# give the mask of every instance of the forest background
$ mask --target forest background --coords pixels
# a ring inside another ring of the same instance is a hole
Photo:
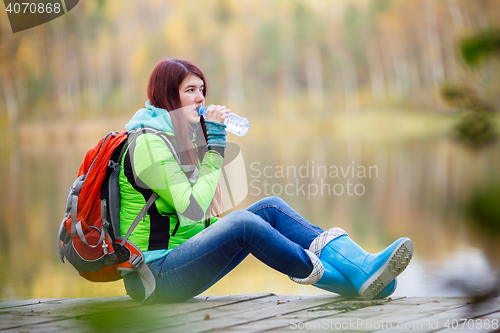
[[[56,234],[63,215],[66,194],[86,150],[111,130],[123,130],[128,120],[146,101],[147,76],[158,61],[172,57],[190,59],[204,71],[208,82],[208,104],[225,104],[234,112],[250,119],[250,133],[242,139],[229,134],[228,139],[241,147],[250,181],[257,179],[249,166],[256,161],[260,167],[323,165],[378,167],[379,178],[362,180],[367,192],[362,196],[317,195],[312,198],[275,192],[300,212],[323,228],[342,226],[374,252],[397,237],[408,234],[416,244],[416,257],[400,281],[401,295],[461,295],[456,289],[450,291],[442,286],[442,276],[451,273],[487,286],[499,263],[498,229],[478,228],[469,213],[475,202],[498,202],[500,158],[499,143],[491,138],[498,134],[500,97],[498,46],[492,46],[488,56],[464,53],[463,44],[482,36],[497,36],[500,19],[500,1],[496,0],[266,0],[206,0],[202,1],[160,0],[83,0],[63,17],[34,28],[12,34],[6,12],[0,12],[0,251],[0,299],[115,295],[124,293],[122,283],[96,286],[79,278],[71,266],[59,264],[56,252]],[[223,294],[267,291],[306,294],[314,289],[296,285],[251,258],[207,293]],[[469,129],[477,127],[483,138],[479,144],[467,139],[460,141],[459,134],[471,135]],[[253,189],[238,210],[265,195]],[[286,186],[292,179],[270,179],[272,185]],[[297,185],[321,182],[313,176]],[[462,122],[473,111],[473,121]],[[493,208],[493,220],[500,215]],[[480,275],[471,275],[471,266]],[[485,192],[484,185],[495,185]]]
[[[240,113],[254,117],[330,116],[337,113],[356,115],[365,109],[395,107],[404,112],[424,111],[437,112],[448,111],[440,101],[439,88],[443,83],[477,85],[498,104],[498,63],[491,61],[474,70],[465,67],[459,49],[461,40],[473,34],[492,27],[500,20],[500,3],[494,0],[348,1],[249,1],[211,0],[202,2],[182,1],[95,1],[81,1],[71,13],[45,25],[14,34],[10,33],[5,13],[1,15],[0,64],[0,109],[0,127],[5,128],[28,122],[48,122],[54,119],[75,119],[129,115],[131,107],[144,97],[144,87],[151,68],[161,59],[168,57],[188,58],[201,67],[209,79],[210,98],[227,104]]]

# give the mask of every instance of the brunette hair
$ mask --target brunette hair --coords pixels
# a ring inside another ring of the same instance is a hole
[[[204,118],[200,116],[200,125],[196,134],[195,149],[192,147],[189,127],[190,125],[184,113],[180,112],[181,104],[179,92],[180,85],[187,76],[192,75],[198,76],[204,82],[204,89],[203,94],[206,98],[207,90],[207,86],[204,74],[196,65],[189,61],[172,58],[159,62],[155,67],[149,77],[147,89],[147,96],[153,106],[167,110],[172,121],[181,164],[186,165],[195,165],[199,167],[199,163],[203,158],[206,152],[207,133]],[[217,185],[216,191],[205,216],[207,224],[210,216],[221,216],[223,209],[220,186]]]

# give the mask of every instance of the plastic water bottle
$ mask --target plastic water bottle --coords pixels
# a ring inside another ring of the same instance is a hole
[[[249,122],[246,118],[242,117],[230,112],[227,117],[224,121],[224,123],[227,127],[226,128],[227,131],[232,133],[238,136],[243,136],[247,134],[249,130],[250,126]],[[196,111],[206,119],[207,107],[199,106]]]

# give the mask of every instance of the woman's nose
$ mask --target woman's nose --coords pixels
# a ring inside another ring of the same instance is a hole
[[[200,103],[204,101],[205,99],[205,98],[201,92],[197,92],[199,93],[197,94],[195,102],[198,103]]]

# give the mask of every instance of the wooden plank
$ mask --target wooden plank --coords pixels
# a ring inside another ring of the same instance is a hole
[[[121,306],[122,300],[113,300],[107,299],[101,302],[96,300],[92,301],[83,307],[77,307],[73,309],[58,309],[65,314],[63,316],[59,312],[47,314],[37,320],[24,320],[23,324],[11,325],[10,328],[16,328],[21,327],[25,330],[32,332],[39,332],[76,331],[80,332],[95,331],[95,324],[104,329],[125,322],[129,325],[125,327],[127,331],[132,330],[133,326],[138,329],[143,325],[142,321],[147,320],[151,323],[155,322],[157,316],[167,317],[175,315],[179,313],[187,313],[215,307],[229,305],[269,296],[275,294],[269,293],[258,294],[230,296],[221,296],[197,297],[182,303],[158,304],[143,306],[127,297],[125,299],[128,306]]]
[[[494,328],[478,327],[479,320],[500,320],[500,298],[492,299],[489,303],[476,307],[467,303],[467,298],[408,298],[392,300],[366,301],[359,300],[347,301],[343,298],[329,294],[317,296],[291,296],[266,293],[231,296],[200,296],[182,303],[172,304],[156,304],[143,306],[127,297],[84,299],[55,299],[37,303],[39,299],[13,303],[0,311],[0,332],[30,332],[34,333],[51,332],[72,332],[76,333],[125,331],[130,332],[202,332],[213,330],[243,332],[288,331],[292,328],[302,331],[332,330],[337,331],[377,331],[376,323],[391,323],[392,327],[381,332],[405,331],[405,325],[412,332],[424,332],[449,329],[443,326],[454,319],[466,318],[476,320],[469,323],[475,325],[474,330],[463,327],[462,331],[492,332]],[[363,326],[344,325],[357,320],[362,320]],[[297,323],[303,323],[302,330]],[[398,329],[397,323],[404,324]],[[295,326],[291,328],[292,320]]]
[[[42,298],[40,299],[20,300],[5,301],[1,301],[0,304],[0,309],[4,309],[22,306],[31,305],[42,303],[51,302],[55,300],[61,300],[59,299],[46,299]]]
[[[285,329],[290,330],[290,326],[291,320],[298,319],[292,314],[295,313],[292,308],[291,313],[281,314],[274,314],[270,317],[258,318],[242,318],[246,320],[244,320],[240,323],[236,323],[233,325],[226,325],[229,323],[221,324],[218,328],[217,326],[217,331],[246,332],[263,332],[270,331],[274,332],[274,330],[279,329]],[[310,320],[313,318],[302,315],[301,320],[304,321]],[[304,311],[306,313],[307,310],[299,310],[298,312]],[[318,318],[322,316],[314,316],[314,318]],[[226,327],[222,330],[221,327]],[[302,304],[301,307],[305,305],[306,304]],[[340,314],[341,310],[338,311]]]
[[[427,303],[424,303],[420,300],[407,300],[395,301],[387,304],[383,307],[375,307],[362,309],[355,312],[345,313],[340,316],[336,316],[336,318],[356,319],[361,315],[367,322],[383,322],[395,324],[409,321],[428,316],[432,314],[449,310],[449,309],[461,307],[467,305],[467,299],[458,298],[456,299],[428,299]]]
[[[194,317],[190,314],[189,318],[184,318],[174,326],[172,323],[159,323],[162,325],[150,332],[203,332],[213,330],[218,330],[255,321],[264,321],[270,318],[288,313],[338,301],[344,299],[338,296],[326,295],[321,297],[315,296],[308,297],[288,296],[278,296],[260,301],[254,301],[241,307],[232,306],[229,308],[220,308],[208,313],[203,312]]]
[[[467,306],[467,298],[428,299],[428,303],[422,303],[423,299],[407,299],[400,302],[389,302],[380,307],[377,306],[344,313],[333,313],[332,316],[320,316],[311,321],[311,314],[299,312],[265,321],[260,325],[241,325],[241,327],[232,327],[230,331],[247,332],[264,331],[280,332],[289,331],[294,328],[298,330],[302,327],[305,330],[317,331],[318,329],[323,330],[352,332],[374,331],[377,327],[376,323],[385,323],[386,327],[392,324],[391,328],[382,332],[407,331],[415,332],[421,325],[423,329],[425,324],[418,325],[412,322],[404,321],[405,319],[409,319],[413,316],[419,316],[424,319],[437,313],[443,313],[450,310],[450,308],[458,310]],[[479,318],[489,318],[491,324],[491,320],[496,319],[500,316],[499,311]],[[292,319],[296,320],[291,327],[290,324]],[[496,308],[490,306],[488,312]],[[493,329],[487,330],[482,330],[489,333]],[[378,312],[381,314],[374,316],[372,315]],[[432,327],[431,329],[421,331],[433,331]],[[408,322],[406,329],[403,325]],[[402,323],[398,330],[398,323]],[[401,318],[400,314],[407,315]],[[357,320],[361,320],[358,325]]]
[[[198,322],[203,323],[206,317],[209,316],[210,318],[217,317],[223,314],[238,312],[243,312],[253,308],[256,306],[261,306],[267,304],[275,304],[282,297],[271,294],[266,297],[253,298],[244,302],[236,302],[203,308],[194,309],[189,307],[189,311],[176,309],[165,312],[163,305],[157,305],[149,307],[148,315],[152,316],[154,320],[152,320],[144,326],[138,327],[139,331],[151,329],[155,329],[161,327],[164,329],[168,327],[176,327],[177,330],[181,326],[184,333],[184,326],[187,323]],[[126,319],[123,324],[110,330],[118,330],[127,328],[127,332],[136,332],[127,326],[128,322]],[[101,327],[102,332],[107,332],[106,327]],[[296,298],[298,296],[287,296]]]
[[[271,306],[277,305],[278,301],[287,304],[284,308],[284,304],[280,304],[278,315],[291,305],[294,308],[288,310],[288,312],[304,308],[310,306],[316,306],[320,304],[331,303],[332,300],[336,302],[344,299],[337,297],[333,297],[329,293],[328,295],[303,297],[295,296],[275,296],[276,300],[276,304],[274,304],[274,300],[270,301],[267,300],[264,302]],[[23,327],[26,328],[33,329],[37,332],[54,332],[54,330],[66,330],[78,327],[79,331],[85,331],[85,320],[74,318],[70,324],[67,324],[68,320],[59,320],[55,322],[50,322],[46,324],[38,325],[34,328],[28,327]],[[267,316],[269,315],[267,308],[260,307],[256,309],[257,304],[249,304],[244,306],[244,308],[239,310],[232,307],[228,311],[239,313],[236,323],[238,323],[259,320],[262,315]],[[193,305],[197,306],[200,301],[199,299],[197,300],[191,300],[196,304],[188,304],[184,303],[180,304],[160,304],[152,306],[164,314],[166,309],[167,315],[162,318],[164,319],[174,315],[178,315],[183,313],[191,313],[205,308],[193,308]],[[212,319],[219,318],[222,320],[222,324],[212,320],[210,327],[219,326],[223,324],[227,324],[226,318],[227,320],[228,309],[216,315],[212,314]],[[241,295],[238,300],[234,297],[219,297],[218,300],[223,300],[225,299],[233,303],[250,298],[249,296]],[[201,321],[202,318],[198,318],[198,326],[202,326],[198,329],[194,326],[193,331],[203,331],[206,326],[206,322]],[[178,308],[175,314],[168,312],[169,308],[173,306]],[[179,322],[177,322],[177,326],[172,327],[173,331],[185,322],[185,318]],[[150,323],[153,323],[152,327],[155,328],[159,323],[154,320]],[[214,304],[212,300],[210,307],[206,309],[222,304]],[[309,305],[302,303],[305,301],[312,301],[313,303]],[[145,327],[141,324],[138,328],[142,331]],[[188,319],[192,321],[192,315],[190,315]],[[253,309],[248,314],[248,308]],[[204,319],[206,315],[205,311],[202,319]],[[257,295],[252,295],[255,300]],[[325,297],[326,301],[321,300]],[[143,308],[152,308],[148,306]],[[147,313],[151,313],[149,309]],[[259,314],[262,310],[263,312]]]
[[[301,327],[305,329],[309,328],[313,330],[322,329],[322,330],[329,329],[336,331],[343,331],[347,332],[352,331],[358,332],[369,331],[373,331],[381,328],[381,323],[387,324],[391,324],[395,327],[399,321],[397,316],[402,314],[413,315],[420,317],[429,316],[430,311],[444,311],[451,306],[463,306],[462,300],[446,299],[437,303],[432,302],[428,303],[423,303],[426,299],[416,298],[402,299],[386,302],[381,305],[366,307],[352,311],[337,311],[326,308],[322,309],[309,309],[310,313],[298,312],[281,318],[283,325],[287,319],[289,328],[282,327],[277,329],[276,332],[292,328],[300,329]]]
[[[436,332],[434,331],[449,329],[444,325],[450,325],[455,320],[460,321],[460,319],[471,319],[494,313],[500,311],[500,297],[496,297],[488,302],[479,305],[475,304],[470,304],[427,316],[427,317],[407,322],[403,325],[410,327],[412,332]],[[387,329],[378,331],[376,332],[391,332]]]
[[[85,318],[90,315],[96,313],[104,313],[117,310],[121,311],[125,307],[139,307],[141,303],[135,302],[125,295],[125,297],[107,298],[68,299],[50,304],[52,307],[43,307],[37,306],[35,310],[31,307],[23,308],[23,312],[16,311],[12,313],[15,316],[9,321],[2,320],[0,324],[0,328],[10,328],[34,325],[42,327],[40,324],[47,324],[47,331],[52,331],[51,326],[55,325],[53,322],[77,318],[75,326],[86,326],[80,324],[85,323]],[[62,326],[66,329],[72,326]],[[195,301],[201,302],[201,300],[192,300]],[[186,306],[191,306],[191,302]],[[32,316],[36,318],[27,317]]]
[[[298,330],[298,323],[304,323],[315,319],[319,319],[342,313],[354,311],[360,308],[384,305],[392,301],[387,299],[372,301],[364,301],[359,299],[359,300],[340,301],[332,304],[319,306],[283,314],[264,320],[254,321],[234,326],[225,331],[250,332],[261,332],[270,331],[274,332],[278,329],[289,329],[290,325],[293,323]]]
[[[133,302],[129,297],[120,297],[118,298],[91,298],[69,299],[61,299],[40,303],[16,307],[1,311],[0,316],[0,330],[4,329],[44,323],[80,315],[84,309],[91,311],[101,311],[101,306],[108,306],[113,305],[114,308],[121,307],[125,307],[138,306],[138,303]]]
[[[125,318],[126,325],[117,327],[115,322],[112,327],[100,326],[99,329],[102,332],[108,328],[112,331],[121,330],[126,330],[127,332],[142,331],[149,327],[153,329],[167,325],[171,320],[172,313],[163,311],[166,306],[170,306],[170,304],[155,304],[157,305],[143,307],[148,310],[148,320],[141,320],[140,324],[133,327],[134,321],[133,317],[129,315],[130,318]],[[177,325],[173,329],[173,331],[177,330],[186,320],[186,316],[191,321],[196,314],[196,311],[204,311],[198,315],[198,320],[202,321],[207,313],[207,310],[214,310],[211,308],[217,308],[222,306],[232,308],[237,305],[241,307],[242,305],[240,305],[242,297],[238,300],[233,297],[226,300],[230,301],[233,300],[232,304],[227,303],[226,306],[219,304],[213,304],[205,309],[195,309],[187,307],[183,310],[184,314],[179,316],[184,319],[176,321]],[[47,327],[45,327],[41,326],[37,326],[35,332],[43,332],[42,331],[50,332],[54,330],[54,325]],[[57,329],[66,329],[71,328],[72,324],[61,326],[62,321],[57,323]],[[248,307],[252,308],[252,305],[244,305],[243,311],[246,311]],[[312,299],[317,299],[317,296],[308,296]],[[90,331],[94,331],[94,328],[86,327]],[[77,331],[80,332],[86,332],[83,328]],[[228,311],[218,311],[224,314]],[[249,299],[249,296],[242,298],[245,299]],[[93,319],[90,315],[88,319],[92,320]],[[76,319],[72,323],[76,325]],[[257,298],[254,297],[254,303]],[[176,305],[185,305],[184,303]],[[206,302],[210,304],[214,302]],[[67,320],[63,323],[67,324]],[[158,311],[158,314],[153,313]],[[295,298],[299,296],[292,296]],[[278,298],[283,299],[283,297],[279,297]]]

